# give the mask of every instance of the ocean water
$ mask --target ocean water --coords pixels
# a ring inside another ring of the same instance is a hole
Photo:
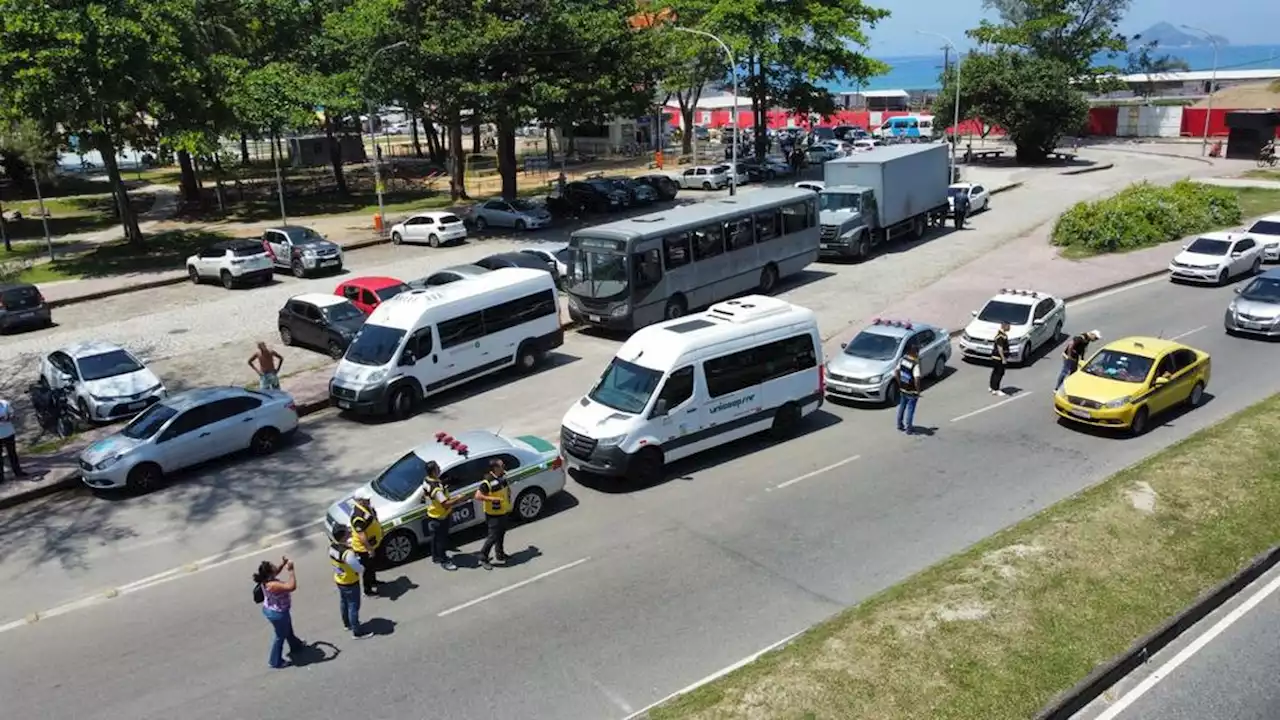
[[[872,78],[860,88],[855,82],[829,82],[828,87],[835,92],[865,90],[886,90],[895,89],[920,90],[937,88],[943,62],[943,54],[939,53],[927,56],[895,57],[879,58],[891,66],[889,74]],[[1280,70],[1280,45],[1261,46],[1223,46],[1218,50],[1218,70],[1271,69]],[[1186,61],[1192,70],[1211,70],[1213,66],[1213,49],[1209,47],[1190,47],[1162,51]],[[1112,58],[1102,55],[1095,58],[1095,65],[1113,64],[1123,66],[1125,60],[1124,56]]]

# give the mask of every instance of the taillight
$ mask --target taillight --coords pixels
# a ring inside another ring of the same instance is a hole
[[[563,466],[563,457],[557,456],[553,461],[551,467],[554,470],[560,470]]]
[[[825,366],[819,365],[819,395],[825,395]]]
[[[45,299],[41,292],[37,292],[37,294],[38,300],[40,304],[45,304]]]
[[[296,403],[291,402],[286,405],[287,409],[297,414],[297,408]]]

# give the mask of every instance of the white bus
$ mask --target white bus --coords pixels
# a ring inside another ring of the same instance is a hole
[[[423,398],[476,378],[514,365],[523,371],[533,370],[549,351],[564,344],[554,277],[541,269],[502,268],[468,280],[431,288],[406,291],[377,306],[351,343],[330,381],[330,402],[340,410],[371,414],[389,413],[400,418],[410,415]]]
[[[695,309],[748,292],[771,293],[780,279],[799,272],[818,259],[820,238],[817,197],[808,190],[779,187],[683,206],[575,231],[570,238],[565,287],[572,319],[598,327],[630,331],[667,319],[678,318]]]
[[[569,409],[562,422],[560,447],[566,462],[572,467],[607,476],[627,477],[646,484],[662,479],[665,464],[765,430],[783,438],[797,429],[803,417],[822,406],[824,389],[822,345],[814,312],[773,297],[752,295],[714,305],[705,312],[642,328],[625,343],[589,393]]]

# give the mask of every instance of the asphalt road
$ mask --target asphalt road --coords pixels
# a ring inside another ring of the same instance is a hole
[[[1171,645],[1153,656],[1146,665],[1109,692],[1110,700],[1101,699],[1075,717],[1092,720],[1273,720],[1280,715],[1280,685],[1275,681],[1280,668],[1280,593],[1275,592],[1280,576],[1278,567],[1254,582],[1230,602],[1201,621]]]
[[[0,629],[0,655],[6,658],[0,693],[13,716],[128,718],[304,717],[357,712],[370,697],[383,717],[619,718],[799,630],[1279,389],[1277,345],[1224,336],[1218,323],[1231,291],[1154,282],[1069,308],[1068,331],[1101,328],[1109,339],[1138,333],[1177,336],[1213,354],[1216,371],[1205,406],[1165,420],[1140,439],[1116,438],[1058,425],[1049,406],[1057,352],[1005,379],[1023,392],[1000,402],[985,393],[986,369],[957,362],[951,375],[924,394],[916,420],[929,434],[908,438],[894,431],[891,411],[827,406],[798,438],[777,445],[753,439],[676,466],[670,480],[651,488],[632,488],[584,478],[572,482],[551,516],[512,531],[508,545],[520,562],[516,567],[445,573],[420,560],[386,572],[394,597],[367,601],[364,613],[380,636],[356,643],[342,636],[322,544],[314,528],[263,540],[274,532],[315,520],[336,495],[439,428],[503,424],[507,431],[552,435],[572,396],[563,385],[585,388],[614,344],[586,338],[572,346],[582,356],[531,380],[493,387],[481,409],[460,398],[440,413],[393,425],[366,426],[327,416],[306,424],[300,445],[262,463],[234,462],[204,471],[150,496],[112,502],[75,492],[0,514],[8,551],[0,559],[0,604],[15,618],[84,597],[30,624],[19,621]],[[276,672],[266,670],[269,628],[250,601],[250,574],[260,557],[294,556],[303,586],[295,600],[295,626],[305,640],[326,642],[327,661]],[[223,564],[190,563],[229,549],[234,552]],[[500,678],[497,689],[483,693],[476,684],[480,676]]]

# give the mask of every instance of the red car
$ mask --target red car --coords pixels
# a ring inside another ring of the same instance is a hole
[[[334,294],[346,298],[367,315],[371,313],[378,305],[411,288],[407,284],[397,279],[388,277],[357,277],[340,283],[335,289]]]

